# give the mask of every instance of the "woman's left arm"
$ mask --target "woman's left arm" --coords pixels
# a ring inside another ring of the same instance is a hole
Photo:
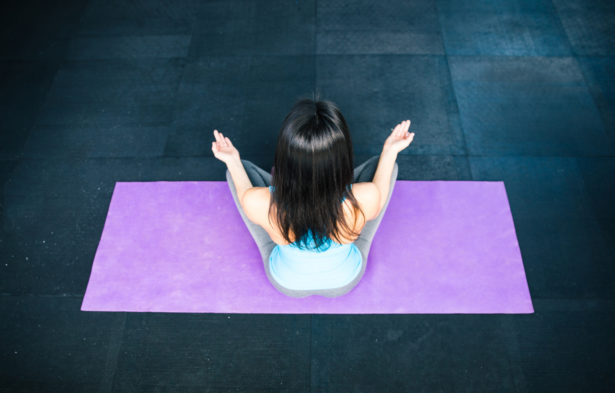
[[[244,195],[247,190],[253,187],[252,184],[240,159],[227,161],[227,167],[233,180],[237,194],[238,200],[239,200],[245,213],[246,209],[243,200]]]
[[[252,184],[241,161],[238,150],[233,145],[228,137],[224,137],[223,134],[216,130],[213,131],[216,141],[212,143],[212,151],[215,157],[222,161],[226,164],[235,186],[238,199],[244,211],[246,210],[243,201],[244,194],[248,189],[252,188]]]

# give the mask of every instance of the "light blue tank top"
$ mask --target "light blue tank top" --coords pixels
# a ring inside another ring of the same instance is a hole
[[[354,243],[346,244],[337,243],[331,239],[316,250],[313,235],[309,230],[307,241],[309,249],[300,249],[297,241],[288,245],[276,245],[269,258],[271,275],[282,286],[290,289],[301,290],[327,289],[341,287],[349,283],[360,273],[362,265],[362,256],[359,249]],[[269,186],[270,193],[274,186]]]

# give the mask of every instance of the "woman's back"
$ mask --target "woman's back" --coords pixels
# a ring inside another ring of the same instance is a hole
[[[269,259],[271,274],[280,285],[290,289],[301,290],[309,290],[339,288],[351,282],[361,271],[362,257],[359,249],[351,241],[347,243],[339,243],[330,238],[326,239],[320,247],[316,246],[312,232],[308,230],[306,243],[303,248],[297,240],[288,244],[279,244],[273,249]],[[269,185],[269,191],[273,193],[274,187]],[[344,203],[345,198],[340,202]]]
[[[278,245],[288,245],[296,242],[296,238],[292,232],[289,235],[291,242],[285,239],[280,230],[279,224],[277,221],[277,212],[275,204],[270,212],[268,209],[272,198],[271,191],[273,188],[258,187],[250,190],[249,194],[246,199],[246,212],[253,222],[261,226],[269,235],[272,241]],[[344,199],[343,202],[344,217],[347,223],[354,223],[353,231],[359,234],[367,221],[375,218],[379,212],[379,206],[380,194],[376,186],[371,181],[352,184],[352,193],[359,205],[362,212],[355,210],[348,200]],[[341,228],[339,235],[341,239],[340,244],[346,244],[353,243],[356,238],[347,233]]]

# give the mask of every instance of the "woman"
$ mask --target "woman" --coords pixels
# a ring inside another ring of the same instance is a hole
[[[266,274],[272,285],[283,294],[293,297],[316,295],[335,298],[349,292],[359,281],[364,273],[372,240],[387,207],[398,173],[397,154],[411,144],[415,133],[409,133],[410,120],[399,123],[385,141],[380,156],[374,156],[353,170],[353,150],[347,123],[338,108],[332,102],[303,99],[296,103],[284,120],[279,134],[272,173],[268,173],[249,161],[240,159],[239,153],[228,138],[214,129],[213,155],[227,165],[226,177],[233,197],[242,217],[260,250]]]

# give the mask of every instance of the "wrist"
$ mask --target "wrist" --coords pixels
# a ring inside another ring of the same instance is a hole
[[[390,148],[383,147],[381,154],[383,157],[396,159],[398,152]]]
[[[239,156],[231,158],[226,162],[227,167],[232,167],[241,166],[243,165]]]

